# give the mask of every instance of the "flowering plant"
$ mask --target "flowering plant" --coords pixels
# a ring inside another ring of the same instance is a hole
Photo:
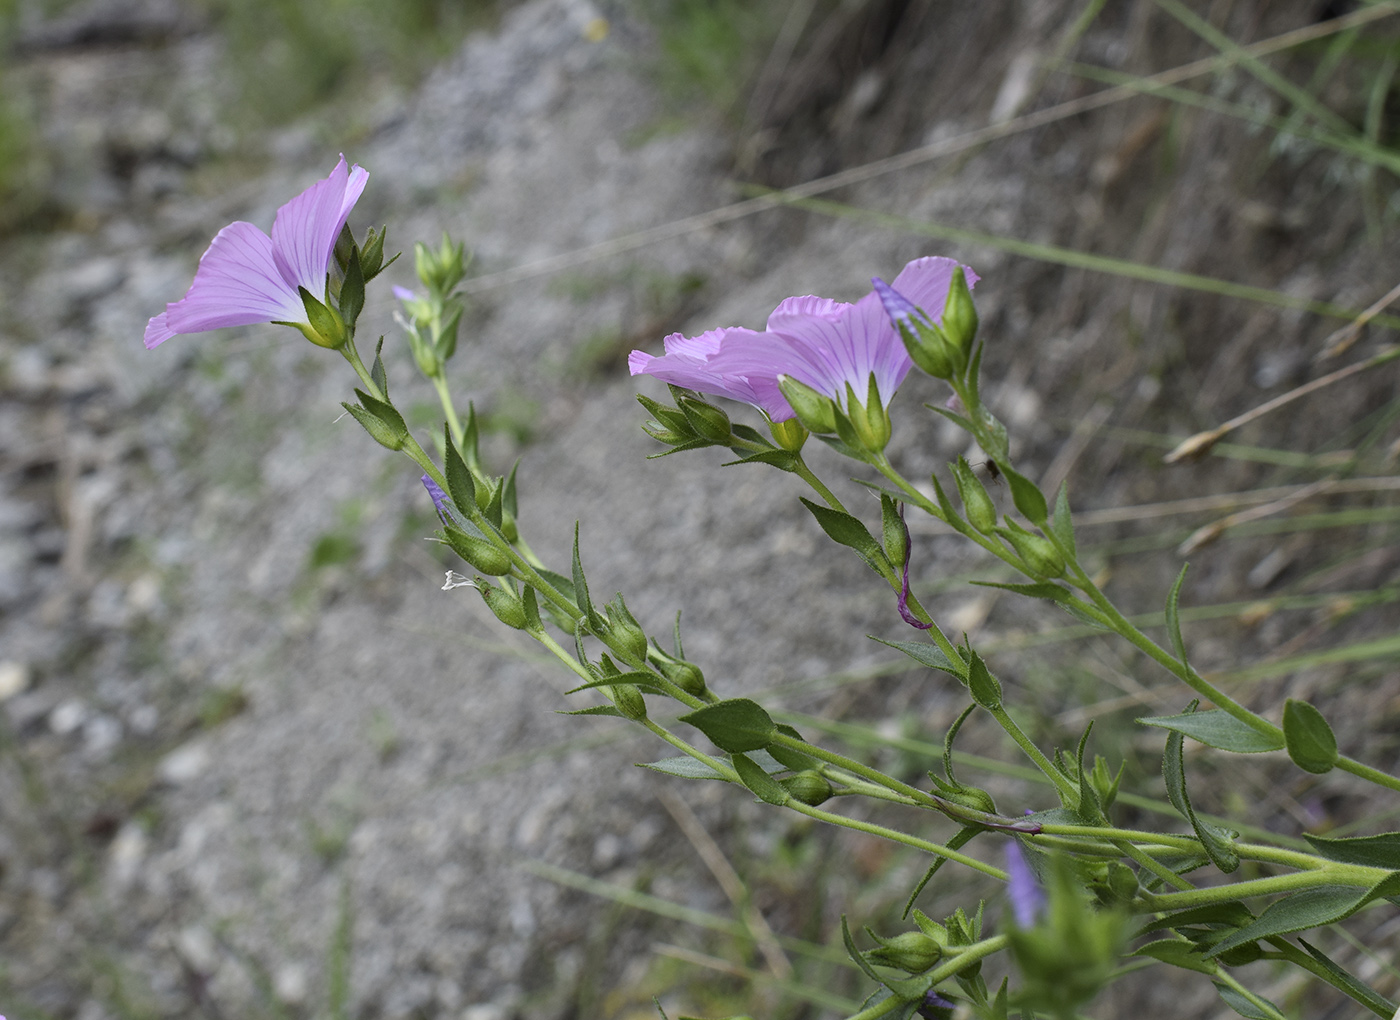
[[[426,293],[396,290],[415,363],[438,389],[446,423],[429,456],[392,402],[381,357],[366,367],[353,343],[366,283],[383,268],[383,230],[358,245],[344,223],[368,176],[342,160],[331,175],[280,209],[270,238],[248,224],[233,224],[215,238],[186,297],[150,321],[145,342],[152,348],[175,333],[269,320],[295,326],[314,343],[341,351],[363,385],[347,409],[376,442],[415,461],[442,524],[438,538],[475,573],[471,579],[450,570],[446,587],[472,586],[501,623],[535,639],[603,703],[575,714],[630,719],[679,752],[648,766],[669,776],[730,782],[775,807],[915,848],[931,858],[904,911],[914,926],[861,949],[843,920],[845,947],[874,990],[851,1019],[1019,1015],[1070,1017],[1101,988],[1139,966],[1159,963],[1206,976],[1241,1016],[1284,1020],[1284,1011],[1241,981],[1237,968],[1264,958],[1308,971],[1376,1016],[1391,1017],[1397,1005],[1303,938],[1378,901],[1400,902],[1400,832],[1349,838],[1308,837],[1303,850],[1263,832],[1248,840],[1193,810],[1182,751],[1186,737],[1226,754],[1279,752],[1308,774],[1339,770],[1400,793],[1400,779],[1342,754],[1330,725],[1310,703],[1290,699],[1273,719],[1231,698],[1192,667],[1179,615],[1184,569],[1166,599],[1166,645],[1154,642],[1113,603],[1080,561],[1067,489],[1049,496],[1014,467],[1004,429],[979,398],[981,352],[970,270],[947,258],[919,259],[851,305],[812,296],[788,298],[773,311],[763,331],[733,327],[666,339],[663,357],[633,351],[630,370],[669,383],[673,403],[638,397],[654,418],[643,427],[673,452],[720,446],[746,464],[777,468],[811,487],[820,501],[802,500],[830,539],[856,553],[893,592],[899,614],[928,640],[884,642],[918,664],[955,678],[970,702],[946,734],[942,771],[915,785],[808,739],[749,697],[713,690],[676,637],[670,652],[644,632],[620,594],[604,606],[592,599],[576,536],[571,562],[553,571],[532,551],[517,525],[516,475],[494,475],[481,460],[475,412],[455,406],[444,370],[456,347],[465,264],[462,245],[417,246],[415,263]],[[909,509],[941,522],[1025,577],[996,588],[1057,605],[1141,652],[1195,695],[1183,714],[1138,720],[1166,736],[1161,770],[1174,818],[1168,832],[1122,826],[1114,819],[1123,767],[1088,752],[1088,729],[1073,753],[1045,753],[1014,719],[993,668],[965,636],[955,643],[909,590]],[[903,476],[887,455],[891,400],[913,365],[948,384],[953,399],[937,411],[966,431],[1005,480],[1016,513],[1000,516],[982,481],[962,457],[926,492]],[[953,749],[961,726],[972,713],[984,713],[1004,730],[1053,793],[1053,802],[1009,814],[953,772]],[[812,433],[879,476],[880,522],[875,533],[822,482],[801,455]],[[914,904],[948,862],[1008,884],[1008,908],[988,931],[981,903],[934,921]],[[836,798],[868,798],[912,809],[910,825],[889,827],[828,806]],[[740,422],[701,394],[731,398],[758,408],[769,434]],[[1016,962],[1018,984],[987,982],[981,963],[1004,951]],[[956,826],[942,842],[923,834],[935,814]],[[683,711],[675,720],[658,721],[656,709],[671,701]],[[973,853],[988,843],[1008,845],[1002,868],[996,852]],[[1186,877],[1208,867],[1206,882]]]

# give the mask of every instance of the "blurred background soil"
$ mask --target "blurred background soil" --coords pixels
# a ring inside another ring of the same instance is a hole
[[[826,543],[789,476],[703,452],[652,461],[624,356],[672,331],[758,324],[783,296],[813,292],[850,301],[921,254],[951,254],[976,268],[988,390],[1024,474],[1069,489],[1091,563],[1126,610],[1158,614],[1192,532],[1223,521],[1220,537],[1194,551],[1183,599],[1194,663],[1252,706],[1305,697],[1325,711],[1345,752],[1393,773],[1400,765],[1395,365],[1364,372],[1245,426],[1198,463],[1162,465],[1173,444],[1395,341],[1380,319],[1337,356],[1319,358],[1345,321],[1320,306],[1365,309],[1397,282],[1395,164],[1377,160],[1397,138],[1400,19],[1382,16],[1267,59],[1289,91],[1239,65],[1183,82],[1199,99],[1148,94],[1023,122],[1109,85],[1216,55],[1208,28],[1244,45],[1362,12],[1366,5],[1308,0],[1212,0],[1188,5],[1207,29],[1147,0],[772,0],[258,3],[109,0],[12,3],[6,6],[0,162],[0,1007],[11,1020],[174,1017],[585,1018],[690,1013],[825,1018],[867,991],[840,964],[714,933],[617,902],[622,889],[732,919],[753,903],[778,933],[838,946],[841,914],[889,933],[925,862],[881,844],[818,830],[715,784],[689,784],[632,767],[666,754],[616,721],[560,718],[568,678],[492,619],[469,588],[444,593],[431,506],[410,467],[373,445],[339,406],[354,379],[338,358],[270,325],[140,346],[145,319],[182,294],[210,237],[233,218],[269,227],[275,208],[348,156],[372,174],[351,226],[387,223],[393,251],[450,231],[476,253],[454,379],[482,416],[491,464],[519,466],[523,529],[549,563],[565,564],[575,518],[594,591],[622,591],[648,631],[665,636],[682,610],[687,652],[723,696],[752,695],[913,781],[923,776],[964,694],[864,637],[912,638],[876,578]],[[1057,615],[965,583],[1004,577],[937,528],[915,522],[914,577],[945,629],[973,636],[1042,746],[1070,746],[1094,717],[1093,751],[1127,763],[1127,786],[1160,798],[1160,734],[1131,720],[1185,709],[1186,695],[1143,659]],[[1286,834],[1394,826],[1395,807],[1345,777],[1304,775],[1274,755],[1242,760],[1195,748],[1188,761],[1199,807]],[[947,395],[914,377],[898,399],[892,457],[909,478],[926,479],[967,445],[921,404]],[[1213,1016],[1226,1010],[1208,986],[1165,984],[1156,968],[1100,997],[1090,1016]],[[437,412],[391,322],[388,283],[411,284],[411,256],[373,288],[361,335],[382,333],[395,397],[427,431]],[[1394,996],[1395,912],[1369,910],[1329,949]],[[702,217],[753,196],[940,144],[944,149],[777,209]],[[1301,1016],[1350,1017],[1355,1011],[1262,963],[1242,975]],[[945,871],[921,903],[933,915],[997,892]],[[1008,812],[1048,806],[1047,791],[972,769]],[[739,873],[740,906],[706,866],[696,817]],[[1317,140],[1329,112],[1370,145],[1371,159]],[[1009,754],[974,718],[959,745],[979,754]],[[817,473],[844,479],[849,465],[819,450]],[[878,517],[872,496],[846,485],[853,504]],[[589,878],[611,883],[612,900],[580,890]],[[1242,298],[1209,279],[1258,288]]]

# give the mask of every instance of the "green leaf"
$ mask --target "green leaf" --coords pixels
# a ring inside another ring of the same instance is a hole
[[[1396,1003],[1375,991],[1342,968],[1329,958],[1300,937],[1297,941],[1327,973],[1332,984],[1385,1020],[1391,1020],[1400,1010]]]
[[[630,684],[657,694],[666,694],[665,689],[661,686],[661,682],[655,675],[642,671],[633,671],[624,673],[613,673],[598,680],[592,681],[578,686],[565,692],[571,694],[602,687],[609,687],[621,683]]]
[[[1222,872],[1231,873],[1239,867],[1239,858],[1231,845],[1232,840],[1224,831],[1198,819],[1191,805],[1185,782],[1183,755],[1183,733],[1173,730],[1168,736],[1162,770],[1169,798],[1174,807],[1188,820],[1211,860]],[[1187,714],[1194,712],[1197,702],[1193,701]]]
[[[828,536],[838,543],[853,549],[877,573],[884,577],[889,577],[892,568],[883,551],[863,523],[851,515],[816,504],[802,497],[801,502],[808,508]]]
[[[477,507],[475,499],[475,485],[472,476],[454,442],[450,426],[444,423],[445,475],[451,500],[463,514],[471,515],[477,513]]]
[[[972,697],[980,706],[990,711],[996,710],[1001,704],[1001,688],[999,683],[989,671],[980,656],[974,651],[968,649],[971,658],[966,682]]]
[[[580,524],[576,520],[572,559],[572,575],[575,600],[589,627],[596,633],[601,634],[605,628],[604,622],[592,604],[581,562],[579,547]]]
[[[791,796],[783,786],[773,779],[757,764],[742,753],[733,753],[732,763],[744,786],[765,802],[778,806],[784,806],[792,800]]]
[[[963,664],[952,662],[937,646],[923,642],[889,641],[869,634],[870,639],[898,650],[922,665],[948,673],[965,682],[966,668]]]
[[[1218,749],[1236,753],[1259,753],[1284,749],[1283,741],[1256,730],[1222,710],[1217,709],[1162,717],[1145,717],[1135,720],[1140,724],[1154,726],[1184,734],[1199,742]]]
[[[1165,616],[1168,633],[1174,651],[1178,659],[1184,666],[1187,662],[1187,655],[1181,631],[1179,615],[1179,597],[1189,565],[1187,562],[1182,568],[1169,594],[1165,609]]]
[[[1274,1012],[1266,1012],[1262,1010],[1233,988],[1220,982],[1213,982],[1222,999],[1238,1014],[1252,1020],[1277,1020],[1284,1015],[1274,1004],[1263,999],[1269,1006],[1273,1008]]]
[[[1009,485],[1016,508],[1027,520],[1039,527],[1047,524],[1048,506],[1045,498],[1036,485],[1027,478],[1006,465],[998,464]]]
[[[401,441],[406,440],[409,435],[409,431],[402,417],[393,405],[369,395],[356,388],[355,393],[364,409],[385,424]]]
[[[1151,942],[1136,949],[1132,955],[1149,957],[1177,967],[1212,975],[1217,972],[1218,965],[1208,961],[1193,946],[1189,941],[1168,938]]]
[[[696,779],[725,780],[724,776],[705,763],[686,754],[649,763],[638,763],[640,767],[681,778]]]
[[[1067,495],[1067,482],[1062,481],[1056,497],[1053,519],[1051,525],[1053,531],[1062,546],[1073,556],[1077,554],[1072,518]]]
[[[1295,699],[1288,699],[1285,704],[1283,716],[1283,727],[1284,739],[1289,756],[1298,766],[1309,773],[1322,774],[1331,771],[1339,757],[1335,735],[1329,725],[1318,710],[1309,703]]]
[[[482,511],[483,515],[491,526],[499,530],[503,523],[503,511],[504,479],[500,479],[497,484],[492,484],[491,497],[486,506]]]
[[[961,530],[963,523],[961,519],[954,509],[947,495],[944,491],[935,474],[932,474],[931,480],[939,506],[946,522],[951,524]]]
[[[733,461],[726,462],[721,466],[732,466],[744,464],[759,463],[773,466],[781,470],[791,472],[795,470],[797,465],[796,455],[788,451],[779,449],[775,449],[744,455]]]
[[[862,954],[857,951],[844,913],[841,919],[843,942],[849,956],[866,975],[872,980],[883,985],[882,979],[873,969]]]
[[[1210,955],[1218,955],[1240,944],[1272,936],[1288,934],[1332,924],[1349,916],[1374,899],[1393,896],[1400,892],[1400,871],[1389,875],[1367,889],[1339,886],[1325,886],[1301,891],[1274,902],[1252,923],[1240,929],[1214,946]]]
[[[605,705],[603,706],[596,706],[580,710],[568,711],[557,711],[556,714],[561,714],[571,716],[604,716],[624,718],[614,705]]]
[[[502,509],[513,518],[518,517],[517,474],[520,458],[517,458],[502,488]]]
[[[974,585],[996,588],[1006,590],[1029,597],[1044,599],[1062,604],[1071,603],[1074,599],[1073,594],[1067,589],[1051,582],[1027,583],[1008,583],[973,581]]]
[[[721,701],[680,717],[680,721],[699,728],[716,746],[730,753],[742,753],[765,748],[778,734],[777,727],[767,712],[752,700],[740,698]]]
[[[357,421],[376,442],[388,449],[397,451],[403,448],[403,437],[373,414],[358,406],[343,401],[341,405]]]
[[[1303,834],[1318,854],[1330,860],[1346,863],[1400,871],[1400,832],[1391,832],[1365,837],[1333,838]]]
[[[386,370],[382,358],[382,349],[385,338],[381,335],[377,343],[375,355],[371,370],[372,379],[387,399],[389,395]],[[363,294],[361,294],[361,304],[363,300]]]
[[[1241,928],[1253,922],[1254,916],[1240,901],[1231,901],[1223,903],[1209,904],[1180,911],[1147,923],[1135,932],[1133,938],[1167,928],[1178,929],[1190,925],[1223,926],[1233,928]]]

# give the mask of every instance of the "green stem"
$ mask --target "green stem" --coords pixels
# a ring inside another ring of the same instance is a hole
[[[1393,790],[1400,791],[1400,779],[1359,762],[1347,756],[1341,756],[1336,763],[1336,768],[1345,771],[1376,784]]]
[[[1364,887],[1374,884],[1378,877],[1360,877],[1349,874],[1346,867],[1316,871],[1302,872],[1174,893],[1144,896],[1145,907],[1151,911],[1171,911],[1210,904],[1234,901],[1256,896],[1272,895],[1329,885]],[[1383,877],[1385,872],[1375,869],[1362,869]]]
[[[796,465],[794,472],[825,500],[829,507],[843,513],[850,513],[835,495],[811,470],[799,452],[794,457]]]
[[[936,968],[929,976],[935,986],[953,976],[972,964],[1002,950],[1009,942],[1009,936],[999,935],[962,948],[952,959]]]
[[[826,762],[909,799],[919,806],[938,809],[937,801],[924,791],[895,779],[869,766],[827,749],[787,735],[780,732],[775,737],[773,742]]]
[[[991,714],[1039,769],[1052,781],[1061,797],[1073,804],[1079,804],[1079,790],[1049,760],[1008,714],[1003,706],[999,704],[994,708],[987,709]]]
[[[907,1003],[898,996],[891,994],[885,999],[850,1016],[847,1020],[876,1020],[904,1007]]]
[[[455,443],[460,446],[464,437],[464,428],[455,409],[445,375],[441,371],[430,377],[437,392]]]
[[[1008,879],[1007,872],[940,844],[918,838],[902,832],[809,806],[794,800],[787,804],[793,810],[823,822],[897,842],[968,867],[1003,882]]]
[[[1128,840],[1115,840],[1115,845],[1127,856],[1168,884],[1174,886],[1180,890],[1188,891],[1194,888],[1190,883]]]
[[[363,363],[354,344],[352,336],[340,350],[342,354],[350,364],[366,388],[370,395],[378,399],[387,401],[387,395],[383,393]]]

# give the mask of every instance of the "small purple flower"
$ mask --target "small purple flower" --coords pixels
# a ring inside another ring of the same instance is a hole
[[[318,299],[324,295],[328,268],[335,242],[352,208],[366,186],[369,173],[357,165],[348,169],[343,154],[331,174],[278,209],[270,237],[251,223],[240,221],[221,229],[201,259],[193,283],[183,299],[167,305],[166,311],[150,319],[143,340],[149,350],[175,335],[270,321],[310,326],[299,286]]]
[[[795,416],[778,386],[778,376],[787,375],[832,399],[845,409],[847,384],[863,402],[873,372],[882,401],[887,404],[913,365],[878,293],[873,290],[855,304],[845,303],[809,295],[786,299],[773,311],[763,332],[740,327],[720,328],[689,338],[677,333],[664,338],[665,355],[659,358],[635,349],[628,358],[632,375],[648,374],[671,384],[750,403],[777,423]],[[942,309],[957,262],[949,258],[927,257],[910,262],[894,281],[902,295],[924,307]],[[969,283],[976,283],[976,275],[967,270]]]
[[[420,478],[433,501],[436,510],[440,519],[445,526],[451,523],[447,512],[448,497],[442,488],[436,484],[429,475],[425,474]]]
[[[1045,908],[1045,896],[1016,842],[1012,841],[1006,847],[1008,882],[1007,892],[1017,926],[1023,929],[1034,927],[1038,918]]]
[[[934,989],[929,989],[925,994],[923,1001],[916,1009],[917,1014],[924,1020],[950,1020],[956,1007],[954,1003],[941,996]]]

